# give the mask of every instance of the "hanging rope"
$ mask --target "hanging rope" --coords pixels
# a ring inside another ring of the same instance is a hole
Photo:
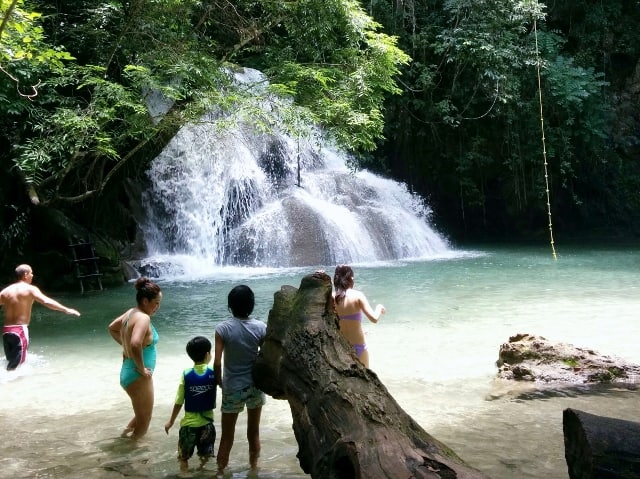
[[[541,82],[540,65],[540,58],[538,45],[537,26],[536,18],[534,18],[533,22],[537,64],[537,74],[541,128],[542,141],[544,164],[544,171],[547,201],[548,223],[552,253],[555,260],[557,259],[553,234],[552,221],[548,172],[548,167],[545,136],[543,110]]]

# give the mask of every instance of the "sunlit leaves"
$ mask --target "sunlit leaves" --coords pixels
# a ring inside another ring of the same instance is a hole
[[[273,35],[273,46],[268,46],[266,58],[273,60],[264,66],[273,83],[285,85],[284,89],[292,92],[296,102],[309,108],[318,120],[337,140],[341,145],[354,150],[372,150],[382,135],[383,119],[381,112],[385,98],[400,91],[396,82],[400,67],[408,62],[408,56],[398,48],[395,38],[379,32],[380,26],[365,13],[357,2],[344,0],[313,1],[314,0],[287,3],[281,7],[285,14],[279,29]],[[281,49],[288,40],[288,45]]]
[[[397,46],[395,38],[383,34],[378,26],[354,0],[255,1],[251,0],[202,2],[197,0],[133,0],[129,2],[82,0],[57,5],[42,4],[45,16],[28,12],[24,0],[16,0],[2,38],[5,57],[22,81],[35,79],[35,72],[46,72],[41,89],[46,92],[29,109],[9,107],[2,112],[21,116],[21,130],[10,154],[14,165],[30,185],[39,187],[43,202],[67,196],[78,197],[87,191],[99,191],[110,172],[134,149],[165,128],[195,121],[212,121],[222,129],[240,120],[263,132],[275,127],[288,129],[294,135],[312,135],[305,122],[318,122],[342,145],[353,150],[372,150],[382,135],[384,99],[400,91],[395,80],[408,58]],[[233,70],[239,66],[253,66],[267,73],[268,88],[238,84],[233,80]],[[169,105],[159,115],[150,111],[155,97]],[[261,106],[262,101],[270,101],[272,112],[266,112]],[[0,100],[9,96],[10,90],[0,88]],[[47,37],[56,38],[59,44],[47,45]],[[49,66],[49,70],[33,67],[40,62]],[[11,2],[0,0],[5,9]]]
[[[47,45],[44,29],[38,22],[42,19],[40,13],[25,10],[25,0],[0,0],[0,22],[2,28],[0,32],[0,63],[6,67],[8,63],[21,60],[32,60],[50,64],[55,67],[62,67],[62,60],[71,59],[70,55],[60,49],[53,48]]]

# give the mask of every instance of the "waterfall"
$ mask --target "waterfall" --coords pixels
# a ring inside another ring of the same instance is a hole
[[[209,116],[199,123],[184,126],[152,163],[148,172],[150,184],[144,196],[147,217],[142,226],[148,254],[162,262],[180,263],[179,258],[190,258],[203,269],[225,266],[287,267],[367,263],[403,259],[437,257],[449,252],[448,242],[430,226],[430,209],[421,198],[409,192],[405,185],[364,171],[353,172],[347,166],[347,155],[329,145],[280,133],[262,133],[246,124],[222,131],[213,127]]]

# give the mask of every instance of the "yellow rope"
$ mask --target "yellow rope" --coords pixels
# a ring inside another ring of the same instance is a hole
[[[548,166],[546,148],[544,124],[541,83],[540,64],[540,59],[538,46],[537,25],[536,19],[534,17],[534,30],[537,65],[537,74],[541,127],[544,164],[544,168],[546,189],[549,233],[550,235],[550,242],[553,256],[556,261],[557,259],[553,235],[552,220],[550,200],[550,196],[548,174]]]

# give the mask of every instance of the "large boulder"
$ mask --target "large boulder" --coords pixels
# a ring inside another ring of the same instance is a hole
[[[546,383],[587,384],[620,382],[629,383],[637,383],[640,378],[640,366],[615,357],[602,355],[590,349],[586,349],[563,343],[552,343],[543,337],[526,334],[518,334],[509,338],[509,342],[502,344],[499,353],[499,357],[496,363],[499,369],[497,375],[500,379]]]

